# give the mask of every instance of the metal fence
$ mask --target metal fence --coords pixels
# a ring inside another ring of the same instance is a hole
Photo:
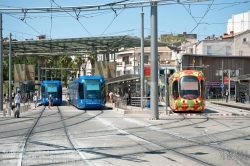
[[[115,100],[115,106],[116,108],[120,108],[126,110],[128,109],[127,106],[141,107],[141,97],[131,97],[131,99],[127,99],[122,97],[117,97]],[[148,99],[147,97],[143,97],[142,100],[143,104],[143,108],[147,107],[146,106],[147,100]]]
[[[131,106],[141,107],[141,97],[131,97]],[[146,97],[142,97],[143,107],[144,109],[146,105],[146,103],[148,98]]]
[[[122,109],[127,110],[127,99],[121,97],[117,97],[115,100],[115,107],[118,108]]]

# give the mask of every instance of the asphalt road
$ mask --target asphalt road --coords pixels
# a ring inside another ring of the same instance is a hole
[[[111,165],[120,166],[128,165],[135,166],[146,165],[153,166],[178,165],[182,166],[205,165],[250,165],[250,129],[250,116],[234,116],[235,114],[230,113],[230,116],[185,116],[181,115],[175,116],[160,115],[160,120],[150,120],[149,114],[132,114],[124,115],[115,110],[93,110],[89,111],[79,110],[72,106],[68,107],[64,101],[64,106],[48,108],[41,106],[36,109],[21,114],[21,118],[5,117],[0,117],[0,166],[33,165],[68,165],[107,166]],[[216,105],[208,104],[206,111],[215,112],[238,112],[245,111],[239,109]]]

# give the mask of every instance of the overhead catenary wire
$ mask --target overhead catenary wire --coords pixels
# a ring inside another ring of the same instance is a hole
[[[120,4],[117,1],[112,7],[112,9],[111,10],[116,10],[115,6],[120,6],[124,9],[125,8],[127,9],[132,7],[137,8],[139,8],[141,4],[138,3],[140,2],[132,2]],[[87,5],[84,7],[94,9],[91,11],[98,11],[97,14],[98,15],[102,15],[102,13],[106,14],[105,13],[104,11],[100,11],[103,6],[107,6],[107,4],[102,4],[104,5]],[[243,1],[239,2],[233,2],[217,3],[213,3],[213,6],[220,5],[234,5],[238,4],[239,5],[241,4],[250,2],[250,1]],[[182,4],[195,5],[207,5],[209,4],[196,3],[194,2],[198,2],[193,0],[194,1],[182,1],[181,5]],[[177,3],[168,1],[164,0],[166,1],[158,1],[161,2],[157,5],[159,6],[168,5],[173,5]],[[79,15],[78,18],[84,17],[85,18],[91,18],[97,16],[95,15],[90,15],[89,17],[89,14],[85,12],[84,15]],[[50,6],[49,10],[47,10],[52,12],[50,13],[55,13],[59,11],[51,11],[56,8],[56,7],[54,7]],[[53,14],[53,18],[56,17],[69,17],[67,16],[59,15],[55,15]],[[35,13],[39,14],[41,12],[30,12],[30,10],[27,10],[26,12],[31,14]],[[150,2],[148,1],[143,1],[142,4],[147,4]],[[215,24],[224,24],[222,23],[209,23],[210,25]],[[33,18],[45,17],[47,16],[37,16]],[[204,0],[202,1],[198,1],[201,2],[206,2],[211,0]],[[33,17],[27,16],[26,15],[25,19],[31,18]],[[95,6],[99,6],[100,8],[101,9],[95,8],[93,7]],[[17,7],[11,7],[13,8],[17,11]],[[108,13],[113,12],[113,11],[105,11]],[[66,13],[66,12],[62,10],[59,12],[63,12]],[[8,8],[9,10],[11,6],[8,6]],[[2,12],[5,13],[5,11],[9,11],[7,10],[6,10]],[[11,14],[17,14],[15,12]],[[66,14],[72,17],[72,15]],[[111,23],[110,24],[115,20],[113,19]],[[75,8],[76,8],[76,6],[72,6]],[[45,10],[45,8],[41,8],[44,10]],[[61,8],[57,6],[59,9]],[[36,8],[34,9],[38,9],[40,8]],[[110,10],[110,9],[111,8],[107,9],[108,10]],[[73,12],[72,10],[69,12]],[[104,34],[106,30],[105,30],[103,34]],[[82,7],[84,6],[79,6]],[[65,7],[60,7],[63,8]],[[27,25],[27,20],[26,23]],[[79,23],[82,25],[80,22]],[[108,28],[110,25],[107,27]],[[23,34],[22,31],[21,33]],[[7,6],[6,4],[5,6]],[[66,6],[65,8],[67,8]],[[68,8],[70,8],[69,6]],[[190,10],[191,12],[191,9]]]
[[[65,12],[67,13],[78,21],[79,23],[85,30],[91,37],[92,35],[90,33],[79,20],[80,19],[76,18],[68,12],[66,10]],[[57,5],[57,6],[61,8],[61,6],[59,6],[54,0],[53,3]],[[52,7],[51,6],[51,8],[52,8]],[[52,12],[52,9],[51,10]]]

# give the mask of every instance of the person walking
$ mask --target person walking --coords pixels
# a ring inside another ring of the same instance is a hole
[[[20,109],[21,97],[21,93],[20,95],[21,91],[19,90],[17,94],[16,93],[14,100],[15,98],[15,103],[16,107],[15,105],[16,109],[14,115],[15,118],[20,118]]]
[[[67,102],[67,106],[70,106],[70,94],[68,92],[66,98]]]
[[[52,106],[53,108],[53,96],[51,92],[48,98],[49,100],[49,104],[48,108],[50,108]]]
[[[229,95],[228,89],[227,89],[225,94],[226,98],[226,103],[228,103],[228,99]]]
[[[8,110],[9,101],[9,97],[7,93],[4,99],[5,105],[6,103],[6,108],[4,109]]]
[[[36,109],[37,106],[37,103],[38,97],[36,93],[34,93],[33,97],[33,101]]]
[[[15,93],[13,91],[11,95],[12,99],[12,103],[15,104],[14,100],[15,96]]]

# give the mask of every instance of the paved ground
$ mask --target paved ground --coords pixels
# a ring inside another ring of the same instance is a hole
[[[147,165],[158,166],[172,165],[176,166],[213,165],[250,165],[250,129],[250,117],[246,109],[231,107],[237,105],[233,102],[227,103],[230,107],[218,104],[224,104],[223,102],[214,104],[207,102],[206,108],[203,113],[199,114],[188,113],[184,114],[168,115],[160,113],[160,120],[150,120],[150,110],[127,106],[129,110],[115,109],[113,104],[107,103],[107,109],[103,110],[93,110],[89,111],[79,110],[72,106],[68,107],[65,100],[62,106],[49,108],[41,106],[35,109],[33,104],[31,104],[31,109],[21,115],[19,119],[8,116],[4,117],[0,114],[0,165],[6,166],[27,165],[59,165],[66,166],[70,165],[107,166],[113,165],[118,166],[128,165],[135,166],[143,166]],[[164,103],[160,103],[159,110],[164,109]],[[248,109],[249,104],[240,104]],[[236,116],[241,113],[247,115],[241,116]],[[220,116],[225,114],[229,114],[229,116]],[[126,114],[126,111],[130,111],[130,114]],[[140,111],[144,113],[137,113]]]

